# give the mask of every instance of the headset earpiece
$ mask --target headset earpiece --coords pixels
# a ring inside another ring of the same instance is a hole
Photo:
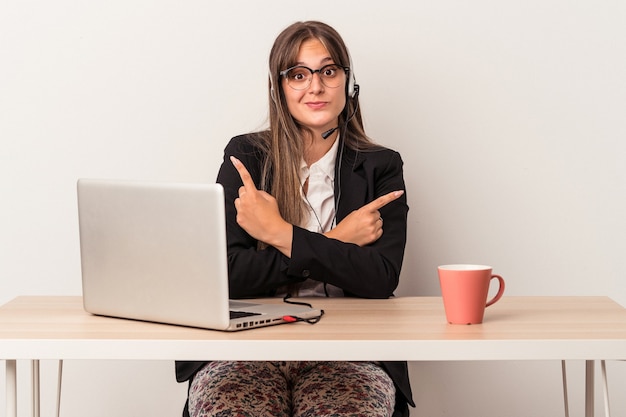
[[[357,98],[359,91],[359,86],[356,82],[355,74],[353,68],[353,63],[351,58],[348,53],[349,67],[349,75],[348,84],[346,92],[348,97],[353,98]]]
[[[270,71],[268,74],[270,85],[270,96],[272,101],[275,102],[276,102],[276,98],[273,80],[273,78]]]
[[[359,87],[356,83],[356,80],[351,67],[350,69],[349,78],[348,82],[347,95],[352,98],[355,98],[357,92]]]

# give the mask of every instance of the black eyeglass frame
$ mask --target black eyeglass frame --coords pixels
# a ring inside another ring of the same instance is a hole
[[[329,67],[336,67],[341,69],[345,72],[347,81],[350,71],[350,67],[345,66],[338,64],[332,64],[325,65],[318,69],[314,70],[306,66],[300,65],[296,65],[279,72],[279,75],[282,77],[287,78],[287,83],[289,87],[297,91],[301,91],[307,88],[311,85],[312,80],[315,73],[319,73],[322,84],[328,88],[337,88],[340,86],[332,87],[327,85],[324,81],[324,77],[321,76],[323,70]],[[297,68],[307,69],[311,74],[308,84],[302,88],[298,89],[289,84],[289,80],[286,75],[292,70]]]

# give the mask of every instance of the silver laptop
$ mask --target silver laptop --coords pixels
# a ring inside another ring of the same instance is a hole
[[[290,322],[298,319],[313,320],[321,316],[321,311],[303,305],[259,303],[253,300],[229,300],[224,197],[221,184],[192,184],[80,179],[77,184],[83,296],[85,310],[93,314],[228,331],[241,330]]]

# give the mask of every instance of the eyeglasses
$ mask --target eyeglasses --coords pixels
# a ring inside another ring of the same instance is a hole
[[[281,76],[286,78],[288,86],[295,90],[303,90],[309,87],[312,81],[314,73],[318,73],[321,81],[323,85],[329,88],[336,88],[342,86],[346,79],[346,73],[349,72],[350,68],[335,64],[330,64],[314,70],[305,66],[298,65],[279,72]]]

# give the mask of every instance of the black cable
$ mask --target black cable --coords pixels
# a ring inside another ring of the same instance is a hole
[[[291,322],[298,322],[302,321],[311,324],[315,324],[319,322],[324,314],[324,310],[320,310],[320,315],[314,317],[308,318],[303,318],[291,315],[282,317],[284,321]],[[283,302],[288,304],[299,305],[305,306],[313,309],[313,306],[309,303],[294,301],[290,300],[292,294],[286,294],[283,298]]]

